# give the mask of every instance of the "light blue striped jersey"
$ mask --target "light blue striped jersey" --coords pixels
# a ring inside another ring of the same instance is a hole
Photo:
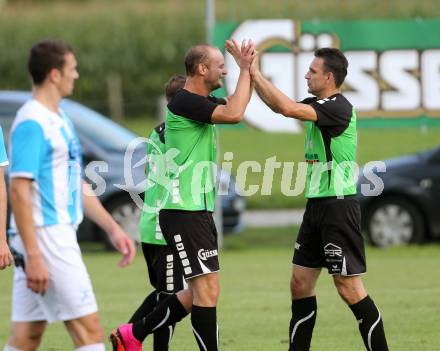
[[[36,100],[30,100],[19,109],[11,129],[10,138],[10,178],[18,177],[32,179],[32,203],[34,223],[37,227],[58,224],[68,224],[77,225],[83,220],[82,197],[82,165],[81,150],[79,140],[75,133],[73,125],[69,117],[60,109],[58,114],[51,111]],[[11,220],[11,232],[16,232],[15,221],[12,215]]]
[[[6,166],[9,164],[6,152],[5,147],[4,141],[3,134],[1,126],[0,127],[0,166]]]

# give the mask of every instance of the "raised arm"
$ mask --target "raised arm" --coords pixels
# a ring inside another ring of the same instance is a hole
[[[226,41],[226,47],[229,52],[229,48],[233,46],[234,53],[240,52],[239,53],[236,60],[238,60],[240,68],[240,73],[235,92],[227,98],[227,104],[217,106],[213,112],[211,119],[212,123],[227,123],[232,124],[240,122],[243,118],[246,107],[250,99],[252,91],[251,79],[249,70],[252,61],[257,54],[254,45],[251,41],[243,42],[240,49],[237,42],[233,41]]]
[[[253,82],[256,90],[261,99],[265,102],[267,106],[277,113],[279,113],[285,116],[305,121],[317,121],[317,116],[315,110],[309,105],[297,102],[289,98],[277,88],[267,79],[262,74],[259,68],[259,60],[257,56],[252,63],[250,70]]]

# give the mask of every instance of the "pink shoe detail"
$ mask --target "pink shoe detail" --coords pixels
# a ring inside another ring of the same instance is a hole
[[[129,323],[127,324],[123,324],[118,327],[115,331],[113,331],[110,337],[113,345],[114,350],[131,351],[142,351],[142,343],[134,337],[132,330],[133,324]],[[122,350],[121,346],[124,348]]]

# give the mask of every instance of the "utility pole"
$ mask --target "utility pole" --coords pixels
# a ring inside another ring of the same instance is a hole
[[[206,39],[207,43],[212,45],[213,43],[214,38],[215,16],[215,0],[206,0],[205,17]]]
[[[206,0],[205,17],[206,41],[209,44],[213,45],[214,39],[215,17],[215,0]],[[216,198],[216,207],[214,215],[214,219],[216,224],[218,235],[218,245],[220,249],[223,247],[223,227],[222,206],[222,202],[219,195],[217,193]],[[221,164],[221,160],[219,159],[220,153],[220,147],[219,136],[217,132],[217,168],[220,170]],[[220,173],[218,170],[217,175],[218,185],[220,180]]]

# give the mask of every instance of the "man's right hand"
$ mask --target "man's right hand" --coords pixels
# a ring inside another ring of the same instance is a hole
[[[27,280],[27,286],[34,292],[39,294],[44,295],[48,289],[49,279],[49,275],[46,262],[45,263],[44,259],[41,254],[37,254],[33,255],[28,255],[26,265],[25,271]]]
[[[233,57],[239,67],[244,70],[248,70],[254,58],[258,53],[253,42],[250,40],[243,40],[240,48],[238,42],[234,39],[226,40],[225,45],[226,49]]]
[[[13,262],[13,257],[8,246],[6,242],[2,240],[0,240],[0,270],[2,270],[9,266],[11,266]]]
[[[243,40],[241,48],[240,69],[243,70],[249,71],[250,67],[256,56],[258,56],[258,52],[255,47],[254,43],[250,39],[247,41]]]

